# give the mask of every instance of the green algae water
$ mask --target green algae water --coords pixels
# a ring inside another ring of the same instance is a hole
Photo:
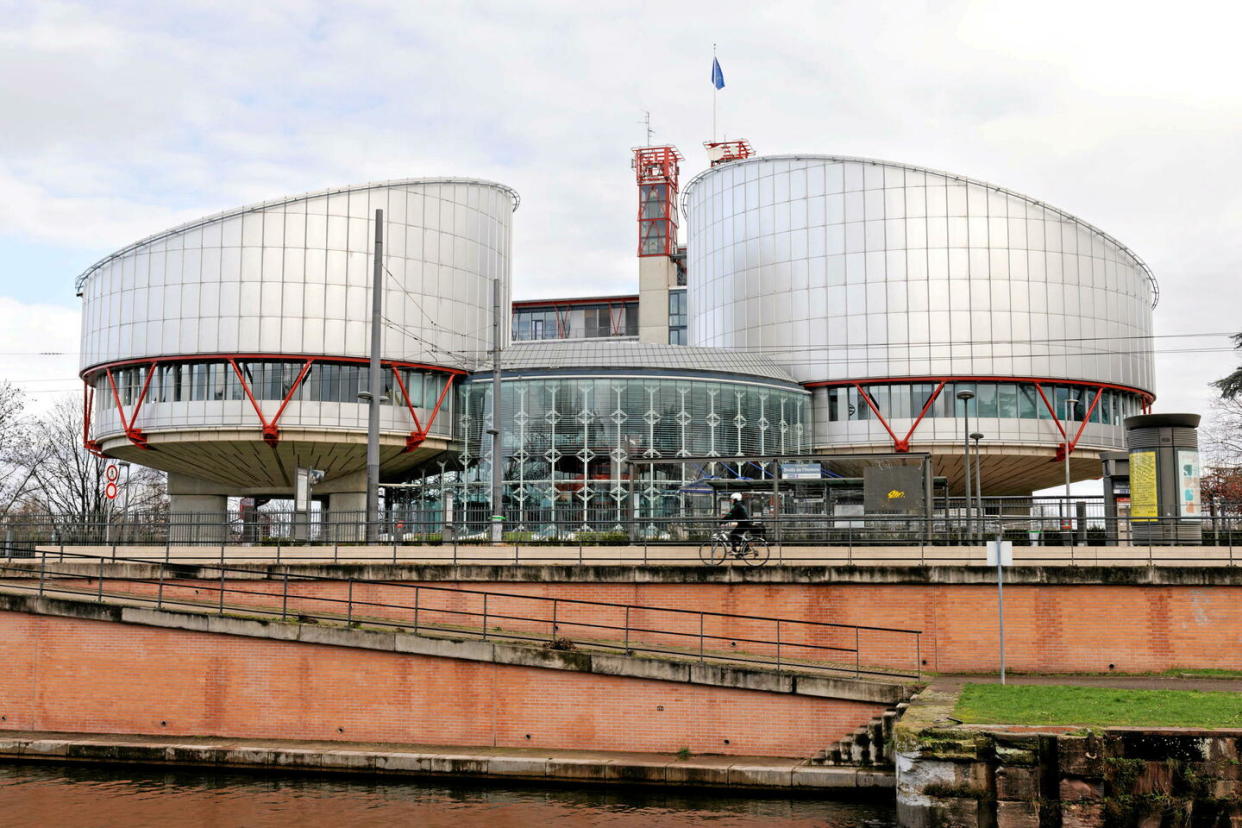
[[[0,764],[0,826],[150,826],[275,827],[312,828],[316,826],[444,826],[485,825],[489,828],[576,826],[797,826],[887,828],[896,824],[892,799],[838,800],[786,798],[746,798],[712,793],[608,788],[520,787],[291,775],[222,773],[100,765]]]

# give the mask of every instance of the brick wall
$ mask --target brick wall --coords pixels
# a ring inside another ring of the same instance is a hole
[[[69,618],[0,611],[0,729],[381,742],[417,744],[675,752],[684,747],[703,754],[810,756],[881,712],[883,705],[495,664],[173,630]]]
[[[838,623],[918,629],[924,631],[916,652],[911,637],[864,630],[858,638],[862,664],[911,669],[918,660],[931,672],[987,672],[998,666],[997,598],[995,584],[795,584],[488,583],[473,581],[427,584],[550,598],[567,598]],[[1182,668],[1242,668],[1242,586],[1101,585],[1085,584],[1011,585],[1005,588],[1006,659],[1009,669],[1032,672],[1143,672]],[[631,612],[630,625],[666,633],[631,632],[631,641],[695,646],[699,621],[693,614]],[[623,625],[623,610],[561,603],[556,609],[560,634],[573,638],[614,638],[616,633],[584,626],[588,624]],[[423,590],[419,598],[422,621],[478,625],[482,608],[481,598]],[[366,613],[410,620],[415,597],[409,586],[354,584],[354,599],[400,605],[401,609],[367,608]],[[343,582],[295,583],[290,611],[343,611],[344,605],[324,599],[344,599],[348,588]],[[506,629],[549,630],[553,607],[546,601],[492,598],[489,602],[489,614],[541,618],[540,622],[503,621]],[[780,630],[786,656],[797,643],[854,646],[854,632],[789,625]],[[707,634],[774,640],[774,624],[707,618]],[[252,603],[280,607],[281,581],[238,581],[228,586],[275,594],[249,596]],[[165,596],[215,601],[214,581],[166,586]],[[136,584],[132,589],[154,591],[155,586]]]

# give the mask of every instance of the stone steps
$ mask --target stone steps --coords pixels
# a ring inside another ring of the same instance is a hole
[[[893,735],[895,723],[909,706],[903,701],[858,728],[834,745],[819,751],[809,762],[814,765],[890,768],[894,766],[894,747]]]

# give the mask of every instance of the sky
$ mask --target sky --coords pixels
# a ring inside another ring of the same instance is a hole
[[[1242,329],[1242,96],[1236,32],[1242,29],[1242,5],[1222,3],[1089,2],[624,2],[312,2],[308,0],[72,3],[0,0],[0,349],[0,376],[24,387],[40,407],[76,385],[79,314],[73,279],[101,256],[151,233],[220,210],[293,193],[398,177],[461,176],[496,180],[518,189],[523,201],[514,221],[514,293],[519,299],[635,291],[635,201],[629,148],[646,143],[644,113],[649,111],[656,143],[676,143],[684,152],[683,181],[707,165],[700,143],[712,136],[711,56],[715,45],[727,84],[718,96],[720,132],[749,139],[760,154],[813,153],[865,156],[946,170],[1027,193],[1103,228],[1146,259],[1162,288],[1155,315],[1158,411],[1207,411],[1211,382],[1239,364],[1224,334]]]

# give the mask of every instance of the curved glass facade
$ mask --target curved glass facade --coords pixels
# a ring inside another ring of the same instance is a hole
[[[681,457],[798,454],[809,451],[809,393],[794,386],[762,383],[741,378],[639,376],[596,373],[590,376],[527,376],[503,380],[501,437],[508,518],[515,527],[535,531],[544,523],[578,521],[592,528],[610,528],[626,518],[634,489],[629,458],[667,458],[657,482],[644,480],[638,495],[648,501],[644,514],[660,513],[653,501],[665,501],[705,474],[697,464],[675,462]],[[469,501],[487,502],[490,471],[491,384],[479,376],[463,387],[458,418],[462,462],[470,470],[465,495]]]
[[[1127,417],[1141,413],[1142,398],[1136,393],[1104,388],[1095,409],[1090,408],[1096,390],[1089,386],[1042,384],[1043,398],[1034,383],[1008,382],[947,382],[924,415],[924,419],[961,416],[963,404],[955,398],[958,391],[970,390],[976,395],[970,406],[970,417],[1036,420],[1052,420],[1051,405],[1060,419],[1079,423],[1087,411],[1091,409],[1090,424],[1119,425]],[[859,384],[882,415],[888,421],[918,418],[939,383],[911,383]],[[826,418],[828,422],[861,421],[877,419],[871,408],[852,385],[826,388]],[[1066,405],[1069,399],[1079,400],[1076,406]]]

